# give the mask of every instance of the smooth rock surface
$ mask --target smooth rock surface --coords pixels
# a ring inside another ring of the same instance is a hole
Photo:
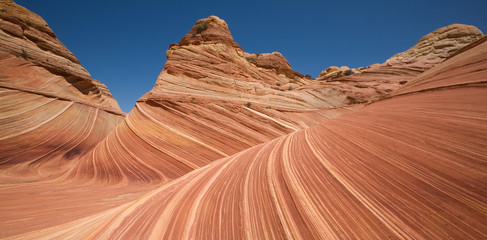
[[[252,55],[244,52],[234,41],[225,22],[217,17],[212,16],[197,21],[195,25],[179,44],[172,44],[166,54],[168,59],[153,89],[138,100],[135,107],[127,116],[124,122],[92,151],[81,158],[76,167],[84,170],[71,172],[68,176],[76,179],[93,178],[100,182],[168,182],[221,158],[230,156],[246,149],[298,130],[315,125],[322,121],[353,110],[359,106],[344,106],[340,108],[333,108],[333,104],[306,92],[289,90],[290,86],[301,86],[308,83],[302,75],[294,72],[285,58],[280,53],[262,54],[256,57],[256,61],[251,60]],[[198,29],[203,24],[207,27]]]
[[[2,183],[47,178],[63,173],[82,155],[86,153],[105,137],[125,117],[105,85],[91,78],[89,74],[80,64],[76,58],[57,38],[42,18],[11,1],[4,0],[0,2],[0,145],[0,177]]]
[[[125,119],[104,86],[88,77],[78,76],[84,69],[61,47],[54,58],[72,62],[74,67],[58,71],[16,50],[34,39],[24,37],[26,25],[45,33],[44,37],[54,43],[56,38],[42,19],[10,1],[0,1],[7,13],[20,15],[0,24],[5,41],[0,42],[0,117],[0,238],[14,239],[487,239],[487,166],[487,43],[484,37],[434,65],[423,68],[379,65],[357,70],[334,81],[308,79],[295,72],[281,54],[246,54],[233,39],[226,23],[215,16],[200,20],[178,44],[172,44],[167,52],[167,61],[152,90],[143,96]],[[39,50],[34,56],[52,57],[50,51]],[[432,44],[440,49],[450,48],[450,43]],[[335,67],[328,72],[339,72]]]
[[[58,90],[57,84],[63,85],[67,82],[76,89],[70,93],[62,90],[62,94],[69,95],[70,99],[76,101],[86,101],[109,110],[118,114],[123,114],[117,103],[113,98],[106,86],[98,81],[91,79],[90,75],[81,65],[75,56],[60,42],[44,20],[39,16],[20,6],[9,0],[0,0],[0,30],[0,59],[3,72],[15,70],[17,72],[21,72],[23,68],[29,68],[34,65],[41,67],[52,73],[53,76],[57,76],[65,78],[54,83],[49,78],[37,79],[37,85],[50,85],[46,87],[37,88],[39,93],[56,95]],[[36,85],[24,82],[19,83],[8,78],[2,78],[0,84],[3,86],[13,87],[21,89],[25,87],[31,87],[35,88]],[[16,61],[11,59],[14,56],[26,62]]]
[[[405,88],[388,98],[306,129],[295,132],[211,163],[166,184],[139,184],[135,185],[87,183],[74,187],[72,181],[61,185],[66,179],[60,178],[50,182],[33,183],[31,188],[20,185],[0,186],[0,229],[3,237],[30,239],[47,238],[142,239],[205,239],[209,238],[224,239],[358,239],[482,239],[487,237],[487,229],[484,222],[487,216],[486,168],[487,154],[487,93],[487,41],[458,55],[413,79]],[[19,198],[29,194],[41,194],[39,199]],[[137,174],[140,170],[133,168],[132,173]],[[34,211],[42,205],[44,211]],[[40,198],[48,202],[39,204]],[[95,167],[104,167],[102,162]],[[71,171],[86,171],[76,168]],[[80,199],[87,204],[78,204]],[[50,191],[45,188],[52,184]],[[116,174],[107,177],[120,177]]]
[[[341,105],[337,104],[336,106],[361,103],[369,103],[388,96],[394,91],[399,88],[410,80],[427,70],[442,62],[449,57],[460,51],[464,47],[477,41],[485,35],[475,26],[459,24],[453,24],[434,31],[421,38],[416,44],[407,51],[394,55],[382,64],[374,64],[370,66],[355,69],[351,69],[345,66],[339,68],[335,66],[330,67],[324,70],[316,80],[320,83],[319,87],[315,85],[309,85],[305,88],[311,88],[319,92],[315,94],[319,96],[325,95],[329,98],[343,99],[342,96],[346,96]]]
[[[441,62],[453,54],[471,43],[481,39],[484,35],[479,29],[474,26],[461,24],[451,24],[453,25],[446,26],[436,30],[420,39],[415,45],[406,51],[395,55],[386,61],[385,64],[389,65],[410,64],[414,63],[428,65],[434,65]]]

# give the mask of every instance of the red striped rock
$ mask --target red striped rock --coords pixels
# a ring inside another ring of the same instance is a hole
[[[487,239],[487,189],[487,137],[487,84],[487,42],[483,39],[459,51],[456,55],[415,77],[387,98],[365,106],[330,107],[343,105],[348,95],[337,97],[331,90],[312,83],[290,70],[286,60],[276,54],[264,55],[261,62],[252,60],[233,40],[224,21],[215,17],[199,21],[179,44],[172,45],[168,51],[168,60],[153,89],[141,98],[124,120],[102,89],[96,93],[88,91],[64,74],[54,73],[48,67],[8,52],[0,52],[1,80],[0,95],[0,238],[17,239],[341,239]],[[296,90],[282,89],[283,85],[292,83]],[[13,7],[11,0],[0,3]],[[197,27],[206,22],[207,27]]]
[[[487,100],[485,80],[487,76],[487,43],[484,43],[430,70],[428,76],[415,78],[412,82],[423,86],[395,96],[307,129],[299,131],[220,160],[154,190],[131,204],[129,209],[118,214],[93,236],[101,238],[216,238],[220,239],[257,238],[285,239],[366,238],[377,239],[390,238],[481,239],[487,237],[487,230],[484,221],[487,216],[486,168],[484,163],[487,159],[487,109],[483,103]],[[434,79],[436,88],[426,87]],[[439,75],[448,76],[440,79],[430,78]],[[466,80],[462,72],[470,73]]]
[[[301,74],[294,72],[285,58],[279,53],[253,55],[244,52],[233,39],[226,23],[217,17],[213,16],[199,20],[186,36],[177,44],[172,44],[166,54],[168,59],[153,89],[138,100],[135,107],[128,115],[124,122],[91,152],[79,161],[78,166],[82,171],[72,172],[69,176],[74,178],[89,179],[94,178],[101,182],[112,181],[148,182],[170,181],[221,158],[229,156],[251,147],[271,140],[281,136],[319,123],[324,119],[331,118],[355,108],[346,107],[335,109],[323,109],[333,107],[333,103],[315,96],[307,91],[291,90],[293,86],[301,86],[308,83]]]
[[[19,83],[13,79],[7,78],[1,81],[2,86],[6,85],[18,88],[33,88],[44,94],[48,94],[53,95],[62,94],[69,98],[76,101],[83,100],[106,108],[111,111],[121,114],[122,112],[105,85],[95,80],[91,79],[90,75],[81,65],[74,55],[57,39],[55,35],[42,18],[10,0],[2,0],[0,3],[0,41],[1,41],[0,48],[3,74],[14,74],[24,67],[29,68],[34,65],[41,67],[52,73],[58,79],[52,79],[47,77],[35,79],[36,83],[23,82]],[[64,85],[71,85],[72,90],[67,90]],[[14,55],[19,60],[13,60]],[[30,70],[32,73],[36,70]]]
[[[375,64],[365,68],[351,69],[347,67],[331,67],[324,70],[317,79],[320,83],[319,89],[327,89],[326,93],[320,94],[340,99],[344,95],[348,96],[342,104],[350,104],[372,102],[376,100],[387,96],[392,92],[400,87],[416,76],[440,63],[460,50],[470,44],[480,39],[485,35],[475,26],[459,24],[453,24],[448,26],[438,29],[420,39],[415,45],[406,51],[395,55],[390,58],[383,64]],[[318,88],[315,86],[309,86],[309,88]]]
[[[64,195],[76,194],[89,200],[89,208],[61,199],[55,201],[67,203],[61,210],[51,205],[48,212],[57,212],[70,221],[49,224],[42,220],[46,212],[21,212],[15,219],[30,216],[29,232],[15,231],[17,224],[0,217],[2,233],[10,232],[14,238],[33,239],[57,237],[75,239],[81,238],[112,239],[152,238],[163,239],[197,238],[235,239],[246,238],[296,239],[357,238],[382,239],[426,238],[431,239],[482,239],[487,237],[487,230],[484,221],[487,216],[486,168],[484,163],[487,159],[487,109],[483,103],[487,100],[485,80],[487,76],[487,43],[485,42],[448,60],[411,81],[408,87],[389,98],[306,129],[295,132],[211,163],[171,182],[149,190],[142,185],[132,186],[131,190],[120,187],[119,197],[104,197],[101,206],[92,205],[93,197],[85,192],[87,188],[98,189],[99,184],[81,187]],[[10,210],[16,206],[5,201],[1,206]],[[109,191],[105,195],[113,194],[113,185],[104,185]],[[24,206],[36,206],[33,202],[23,202]],[[22,193],[39,190],[15,190]],[[1,191],[0,196],[5,199],[5,191]],[[83,213],[71,214],[82,209]]]
[[[123,113],[104,84],[92,79],[76,58],[57,38],[42,18],[11,1],[3,0],[0,4],[0,91],[0,178],[4,182],[16,181],[17,178],[26,179],[50,176],[64,171],[81,155],[87,152],[106,136],[123,118]]]

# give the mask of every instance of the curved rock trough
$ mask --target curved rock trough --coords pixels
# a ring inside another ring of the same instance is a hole
[[[215,16],[199,20],[181,41],[170,46],[167,52],[167,61],[152,90],[138,100],[134,109],[128,115],[122,112],[106,87],[91,77],[74,56],[58,40],[42,18],[9,0],[0,0],[0,31],[0,238],[13,239],[486,239],[487,235],[487,78],[487,41],[476,27],[456,24],[439,29],[424,37],[408,51],[395,55],[384,63],[361,69],[329,68],[316,80],[295,72],[281,53],[248,54],[235,42],[225,21]]]

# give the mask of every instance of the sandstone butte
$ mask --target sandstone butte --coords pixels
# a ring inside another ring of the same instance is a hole
[[[125,116],[105,86],[92,78],[71,52],[62,45],[42,18],[11,1],[0,0],[0,238],[13,239],[390,239],[487,239],[487,106],[487,39],[473,26],[454,24],[428,34],[409,50],[395,55],[384,63],[358,69],[328,68],[315,80],[296,73],[280,53],[247,54],[233,39],[226,22],[214,16],[199,20],[181,41],[170,46],[167,52],[167,61],[152,90],[138,100],[134,109]]]

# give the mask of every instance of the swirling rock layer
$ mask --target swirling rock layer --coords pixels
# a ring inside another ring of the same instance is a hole
[[[91,149],[106,136],[122,120],[124,115],[106,87],[98,81],[91,79],[89,74],[70,51],[60,42],[42,18],[11,1],[3,0],[0,4],[0,144],[0,177],[4,182],[24,181],[58,175],[75,162],[77,158]]]
[[[334,103],[315,96],[307,91],[292,90],[293,86],[298,87],[310,83],[301,74],[294,72],[283,56],[278,53],[254,55],[245,53],[234,41],[226,23],[216,16],[200,20],[178,44],[172,44],[166,54],[168,59],[153,89],[138,100],[135,107],[127,116],[124,122],[91,152],[79,161],[79,167],[85,170],[73,172],[69,175],[74,178],[94,178],[102,182],[113,181],[150,182],[170,181],[221,158],[232,155],[255,145],[266,142],[281,136],[320,123],[323,119],[332,118],[356,108],[347,106],[333,109]]]
[[[487,216],[486,168],[487,154],[487,109],[484,104],[487,100],[487,41],[450,59],[411,81],[405,88],[389,98],[306,129],[295,132],[211,163],[166,184],[133,185],[129,188],[114,185],[86,184],[73,188],[72,182],[45,192],[45,187],[35,188],[15,186],[3,186],[1,193],[0,224],[3,235],[26,239],[53,238],[96,238],[101,239],[154,238],[161,239],[198,238],[239,239],[243,238],[298,239],[380,239],[387,238],[482,239],[487,237],[487,230],[484,221]],[[39,202],[22,198],[22,206],[9,201],[8,192],[20,194],[35,193],[63,197],[53,201],[63,203],[62,209],[47,203],[47,211],[35,212],[20,209],[33,209]],[[69,221],[45,223],[46,213],[57,212]],[[25,217],[32,217],[25,233],[17,230]],[[81,198],[87,200],[89,208],[67,200]],[[18,212],[12,222],[5,209]],[[105,186],[106,192],[99,192],[100,186]],[[54,183],[32,183],[41,186]]]
[[[386,98],[366,106],[346,104],[360,102],[346,91],[340,94],[325,84],[315,83],[295,72],[280,54],[247,54],[235,43],[225,22],[214,16],[199,21],[179,43],[171,45],[167,53],[168,60],[153,89],[139,100],[133,110],[124,118],[100,83],[82,75],[81,65],[60,72],[28,55],[19,55],[9,50],[32,41],[19,34],[4,34],[5,41],[0,56],[0,238],[17,239],[394,239],[487,239],[487,189],[487,106],[487,43],[485,38],[463,49],[445,61],[422,73],[410,74],[409,82]],[[11,1],[1,1],[7,13],[19,13],[20,17],[2,17],[45,32],[52,42],[57,41],[40,17],[31,14]],[[46,57],[53,52],[37,50],[40,56]],[[59,53],[60,57],[75,63],[68,55]],[[352,77],[365,77],[370,69]],[[13,31],[4,24],[2,33]],[[386,81],[389,75],[385,74],[380,79]]]
[[[32,65],[42,67],[59,78],[55,80],[51,78],[36,79],[36,82],[29,83],[27,79],[20,83],[7,78],[2,78],[1,84],[21,88],[28,87],[40,90],[42,93],[69,95],[70,100],[84,100],[97,105],[108,109],[118,114],[122,114],[117,102],[113,98],[106,86],[98,81],[91,79],[90,75],[81,65],[74,55],[60,42],[44,20],[39,16],[20,6],[9,0],[2,0],[0,3],[0,49],[2,64],[2,71],[15,71],[20,74],[23,70],[23,67],[28,68]],[[14,56],[27,62],[15,61],[9,58]],[[66,82],[74,89],[66,91]],[[36,74],[31,72],[31,76]],[[62,81],[59,77],[63,77]]]

